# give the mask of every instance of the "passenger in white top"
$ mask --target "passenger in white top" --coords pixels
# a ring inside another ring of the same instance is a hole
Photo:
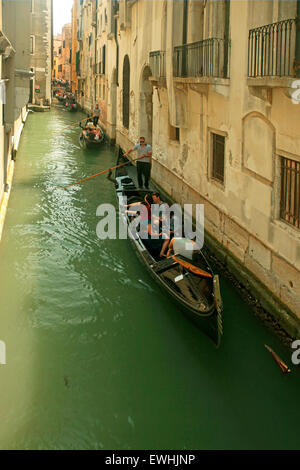
[[[193,255],[194,251],[198,251],[198,247],[194,241],[184,238],[173,238],[171,242],[170,241],[169,249],[167,255],[168,258],[173,250],[174,255],[180,255],[188,259],[193,260]]]

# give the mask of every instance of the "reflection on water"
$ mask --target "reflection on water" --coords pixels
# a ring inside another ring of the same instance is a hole
[[[97,207],[103,202],[115,202],[113,185],[103,176],[64,191],[62,187],[109,167],[114,163],[114,151],[107,146],[100,152],[80,149],[78,142],[79,128],[72,128],[62,132],[72,119],[77,122],[80,116],[55,109],[50,113],[31,115],[26,125],[17,161],[15,178],[0,253],[0,297],[1,301],[0,338],[7,344],[7,366],[0,366],[0,448],[162,449],[207,448],[290,448],[299,446],[296,429],[300,413],[297,401],[300,379],[296,372],[284,378],[264,348],[264,343],[269,344],[289,361],[286,352],[275,338],[259,324],[233,288],[223,278],[222,286],[225,308],[224,340],[220,350],[216,350],[209,340],[190,323],[153,282],[137,259],[128,241],[100,240],[96,237]]]

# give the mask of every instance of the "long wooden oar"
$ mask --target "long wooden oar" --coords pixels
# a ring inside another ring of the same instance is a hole
[[[292,372],[291,371],[286,363],[284,363],[282,359],[267,345],[265,344],[266,349],[270,352],[273,358],[284,374],[288,373]]]
[[[67,189],[73,186],[77,185],[81,183],[89,180],[103,174],[107,173],[111,171],[129,164],[140,159],[144,157],[146,155],[144,155],[132,160],[130,160],[127,162],[110,168],[98,173],[88,177],[64,187],[63,188],[63,189]]]

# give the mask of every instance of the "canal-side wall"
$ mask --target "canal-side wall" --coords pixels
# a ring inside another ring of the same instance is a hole
[[[29,72],[30,68],[31,24],[31,5],[30,1],[20,2],[16,0],[12,0],[8,2],[2,2],[2,27],[10,43],[9,47],[5,49],[6,58],[0,57],[2,62],[2,72],[0,69],[0,77],[5,78],[5,97],[4,112],[1,111],[3,122],[0,156],[2,171],[2,177],[0,189],[0,239],[2,234],[7,207],[9,197],[13,178],[14,166],[13,158],[15,158],[24,124],[27,116],[26,107],[29,98],[31,73]]]
[[[10,195],[12,185],[14,170],[14,161],[10,160],[8,168],[7,177],[7,191],[3,191],[2,196],[0,199],[0,243],[1,241],[2,235],[4,227],[5,219],[7,211],[8,203]]]
[[[15,162],[17,155],[18,150],[21,137],[23,132],[24,126],[28,116],[28,112],[25,105],[20,111],[20,114],[14,123],[14,139],[10,138],[10,144],[7,150],[7,159],[6,157],[7,165],[6,173],[7,175],[5,185],[3,181],[2,181],[0,193],[0,241],[1,241],[7,210],[10,195],[13,181]],[[2,149],[2,155],[0,155],[0,160],[4,165],[4,145]],[[3,138],[2,142],[4,142],[4,128],[2,128],[2,134]],[[1,140],[1,133],[0,135],[0,142]],[[1,168],[4,170],[4,167]],[[2,174],[4,173],[2,170]]]

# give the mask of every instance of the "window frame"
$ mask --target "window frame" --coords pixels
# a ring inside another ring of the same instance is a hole
[[[178,127],[174,126],[169,123],[169,139],[172,143],[173,142],[180,144],[180,127]]]
[[[280,223],[280,225],[286,228],[299,235],[300,231],[300,224],[298,228],[298,226],[281,217],[281,211],[282,181],[282,167],[281,163],[283,158],[287,160],[293,161],[300,165],[300,155],[291,154],[284,151],[278,150],[276,153],[276,169],[277,177],[276,192],[275,196],[276,200],[275,209],[275,220]],[[300,193],[300,185],[298,188],[299,195]],[[300,178],[299,180],[299,186],[300,184]]]
[[[35,45],[36,47],[35,40],[35,35],[30,35],[30,55],[34,55],[35,53]]]
[[[228,133],[214,128],[208,128],[208,155],[207,176],[208,180],[216,185],[221,189],[225,190],[226,180],[226,157],[227,145]],[[214,135],[219,136],[224,138],[224,164],[223,177],[223,181],[217,178],[213,175],[214,153]]]

